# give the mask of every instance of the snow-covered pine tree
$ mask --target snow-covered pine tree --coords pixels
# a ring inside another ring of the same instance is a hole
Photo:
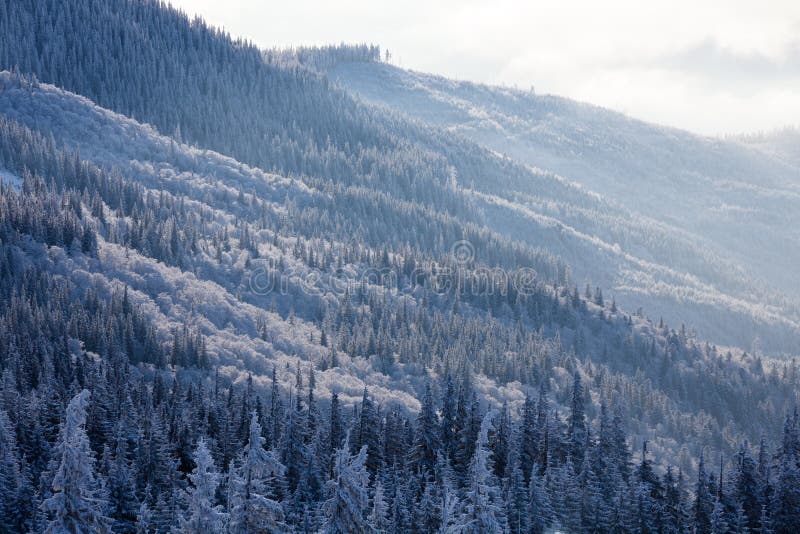
[[[778,477],[775,492],[774,515],[773,527],[775,534],[787,534],[800,532],[800,469],[794,455],[784,454],[780,461]]]
[[[362,446],[357,454],[350,454],[349,436],[336,453],[333,478],[327,482],[329,497],[323,506],[325,522],[321,531],[326,534],[362,534],[372,532],[372,528],[367,521],[366,516],[369,506],[369,474],[366,468],[367,446]]]
[[[529,481],[527,468],[539,460],[539,434],[537,431],[537,416],[535,404],[531,396],[526,395],[522,411],[521,420],[519,424],[519,455],[520,467],[524,466],[523,473],[527,484]]]
[[[146,501],[143,501],[138,510],[135,528],[135,534],[150,534],[152,527],[152,515]]]
[[[374,494],[372,500],[372,508],[368,518],[368,523],[377,533],[381,533],[385,532],[389,525],[388,518],[389,507],[385,497],[383,486],[379,480],[375,485]]]
[[[107,515],[112,519],[114,531],[128,532],[136,522],[138,503],[135,491],[135,472],[127,453],[127,443],[121,425],[117,425],[114,440],[110,443],[114,447],[113,451],[107,447],[106,468],[108,510]]]
[[[82,390],[70,400],[66,410],[65,420],[61,427],[58,441],[54,453],[59,462],[52,483],[53,494],[41,504],[42,509],[47,515],[46,534],[59,534],[87,532],[111,532],[109,519],[103,515],[105,503],[101,484],[94,472],[94,455],[91,449],[86,431],[86,415],[90,394],[89,390]]]
[[[528,524],[531,534],[543,534],[550,526],[552,522],[552,510],[546,488],[545,482],[539,474],[540,470],[538,464],[533,464],[529,478],[528,495]]]
[[[428,474],[432,474],[436,464],[436,453],[441,448],[440,425],[435,410],[430,385],[426,385],[425,393],[423,397],[421,410],[417,418],[413,445],[409,455],[409,461],[415,468]]]
[[[518,453],[512,453],[509,466],[510,474],[506,482],[507,486],[505,495],[506,513],[508,519],[509,527],[512,532],[528,532],[530,529],[528,522],[529,518],[529,493],[518,457]]]
[[[734,494],[737,505],[741,506],[746,518],[747,527],[751,530],[757,530],[760,522],[761,508],[761,490],[758,479],[757,464],[750,451],[747,443],[741,443],[735,459],[736,463],[734,475]]]
[[[356,431],[356,441],[354,444],[355,450],[359,450],[363,445],[367,447],[366,465],[371,474],[375,474],[382,463],[382,459],[379,430],[380,426],[379,408],[375,404],[373,400],[369,397],[367,389],[365,388],[363,394],[360,410],[358,424]]]
[[[576,370],[573,376],[573,384],[569,418],[568,423],[569,454],[573,464],[576,468],[580,468],[583,462],[587,438],[586,420],[583,395],[584,393],[580,373]]]
[[[284,474],[285,468],[275,457],[273,453],[265,449],[261,426],[258,421],[257,413],[253,412],[250,423],[248,443],[237,462],[238,466],[230,470],[233,479],[229,481],[230,530],[231,534],[248,534],[267,531],[276,533],[291,531],[285,523],[284,512],[280,502],[276,500],[275,481]]]
[[[692,514],[693,531],[698,534],[709,534],[712,528],[711,519],[714,509],[713,495],[709,487],[709,480],[708,475],[705,469],[704,455],[701,451],[698,468],[697,482],[695,488],[695,499]]]
[[[194,456],[195,467],[189,477],[192,485],[189,489],[188,509],[186,514],[181,520],[181,532],[188,534],[206,534],[212,532],[221,532],[227,520],[227,515],[216,502],[216,492],[221,476],[215,467],[213,459],[204,439],[200,438]]]
[[[19,503],[19,490],[22,474],[19,461],[17,444],[13,427],[5,411],[0,408],[0,531],[12,532],[19,527],[18,521],[22,514],[18,509]]]
[[[461,513],[451,531],[467,533],[503,532],[508,529],[503,506],[501,492],[493,473],[493,464],[491,454],[488,445],[488,436],[497,413],[496,411],[490,411],[484,417],[478,435],[472,461],[470,465]]]
[[[453,458],[457,444],[456,423],[457,401],[456,393],[454,383],[450,374],[446,375],[441,401],[441,417],[440,438],[446,457]]]

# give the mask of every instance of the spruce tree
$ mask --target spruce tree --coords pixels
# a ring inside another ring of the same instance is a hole
[[[367,446],[366,465],[370,473],[374,475],[378,470],[382,462],[382,449],[380,443],[380,420],[378,410],[374,403],[369,397],[367,389],[365,388],[363,394],[357,427],[356,438],[354,445],[356,451],[362,447]]]
[[[585,411],[584,407],[583,388],[579,372],[575,371],[573,378],[573,384],[571,397],[570,412],[568,420],[568,430],[569,452],[573,465],[578,466],[582,466],[587,438],[587,432]]]
[[[90,447],[86,427],[86,416],[90,394],[89,390],[83,390],[70,400],[66,410],[65,418],[60,430],[58,441],[54,454],[59,463],[52,482],[52,495],[43,502],[41,506],[47,517],[45,532],[49,534],[88,532],[110,532],[110,520],[102,514],[106,505],[100,482],[94,472],[94,455]]]
[[[424,473],[433,474],[436,463],[436,455],[442,446],[439,433],[440,427],[433,403],[433,399],[429,384],[425,391],[420,412],[417,418],[413,445],[409,455],[410,462],[416,469]]]
[[[20,527],[20,519],[25,516],[20,508],[21,503],[19,491],[22,477],[15,434],[10,421],[5,411],[0,408],[0,531],[13,532]]]
[[[389,509],[383,487],[379,480],[375,485],[374,495],[372,501],[372,508],[368,518],[369,525],[379,533],[385,532],[389,525],[388,520],[388,513]]]
[[[736,457],[736,461],[734,486],[736,504],[741,507],[746,518],[747,527],[753,531],[757,530],[760,522],[761,508],[760,490],[758,480],[757,465],[748,448],[746,443],[741,443]]]
[[[111,443],[115,449],[107,449],[109,454],[107,466],[108,516],[112,519],[115,532],[128,532],[134,527],[139,506],[135,490],[135,470],[128,456],[128,445],[124,433],[124,429],[118,424],[115,437]]]
[[[325,519],[322,531],[326,534],[361,534],[372,531],[366,518],[369,508],[369,474],[366,468],[367,446],[362,446],[357,454],[353,455],[349,452],[349,441],[347,438],[344,444],[337,450],[334,468],[334,477],[326,484],[329,497],[323,506]]]
[[[549,497],[546,490],[546,485],[543,479],[539,474],[540,470],[538,465],[534,464],[531,468],[531,472],[529,477],[528,496],[528,525],[532,534],[542,534],[552,525],[552,516],[553,512],[550,503]]]
[[[693,529],[696,534],[710,534],[712,531],[711,519],[714,509],[714,501],[712,492],[709,486],[709,480],[708,475],[705,470],[704,456],[701,451],[698,468],[697,481],[695,487],[695,499],[692,513],[693,517]]]
[[[236,462],[237,466],[231,469],[231,479],[229,483],[229,502],[230,524],[229,529],[232,534],[249,534],[266,531],[278,533],[290,531],[284,520],[284,512],[280,503],[276,499],[277,480],[282,477],[285,469],[272,453],[264,448],[265,441],[256,413],[252,413],[249,428],[249,438],[245,448]]]
[[[507,524],[501,496],[501,492],[493,473],[493,463],[488,444],[488,436],[497,412],[488,412],[484,418],[480,428],[468,474],[460,516],[456,523],[456,531],[477,533],[494,532],[504,532],[507,528]]]
[[[787,534],[800,532],[800,471],[796,458],[791,454],[784,453],[780,461],[778,478],[776,483],[775,494],[773,526],[775,534]]]
[[[216,504],[216,492],[220,481],[220,477],[205,441],[202,437],[198,443],[194,456],[195,467],[189,477],[192,485],[189,489],[188,508],[186,515],[180,519],[182,532],[189,534],[201,534],[221,531],[227,521],[227,514],[222,511],[222,507]]]

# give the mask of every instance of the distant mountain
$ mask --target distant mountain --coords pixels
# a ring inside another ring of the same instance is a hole
[[[555,174],[603,197],[597,202],[617,207],[578,212],[562,206],[549,212],[536,184],[509,184],[489,191],[517,208],[550,216],[586,235],[635,258],[634,265],[618,258],[604,262],[613,271],[600,280],[626,307],[644,306],[649,313],[691,322],[705,336],[721,342],[747,347],[757,338],[770,339],[769,348],[792,353],[796,338],[800,292],[792,267],[800,260],[800,212],[793,208],[800,196],[800,168],[791,157],[782,158],[733,142],[700,137],[681,131],[648,124],[610,111],[556,97],[456,81],[405,70],[377,61],[343,61],[326,65],[329,77],[364,101],[386,107],[420,121],[467,138],[523,164]],[[586,266],[569,258],[579,277],[597,273],[596,263]],[[508,223],[506,231],[520,235],[516,227]],[[764,323],[782,325],[776,330],[763,327]]]
[[[793,127],[789,127],[769,132],[746,135],[736,137],[735,139],[745,144],[759,149],[794,166],[800,166],[800,129]]]

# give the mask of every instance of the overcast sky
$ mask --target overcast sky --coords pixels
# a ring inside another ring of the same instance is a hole
[[[512,86],[565,96],[615,109],[636,117],[705,134],[743,133],[800,124],[800,0],[717,1],[691,0],[516,1],[410,0],[387,2],[376,0],[172,0],[172,4],[236,35],[249,38],[263,47],[353,42],[377,43],[392,53],[393,62],[407,68],[486,83]]]

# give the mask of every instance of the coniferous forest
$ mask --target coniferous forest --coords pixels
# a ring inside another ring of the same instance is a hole
[[[472,138],[360,99],[328,73],[343,66],[382,65],[384,56],[376,45],[262,50],[156,0],[0,0],[0,531],[44,533],[281,532],[368,533],[413,532],[792,534],[800,532],[800,432],[795,301],[752,289],[742,273],[722,270],[715,255],[659,222],[643,221],[585,188],[497,152]],[[636,290],[636,299],[617,302],[614,271],[651,268],[659,293]],[[628,254],[623,265],[618,247],[630,247],[651,263]],[[725,289],[765,300],[761,308]]]

